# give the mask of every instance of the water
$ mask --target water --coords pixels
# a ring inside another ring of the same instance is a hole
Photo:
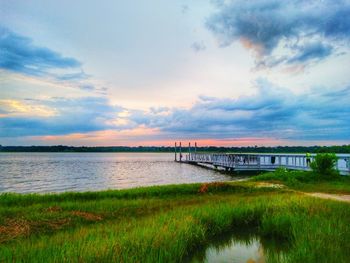
[[[174,154],[152,153],[0,153],[0,192],[35,193],[39,193],[73,191],[92,191],[110,189],[122,189],[143,186],[188,183],[201,182],[224,181],[233,180],[233,177],[216,171],[206,169],[191,165],[177,163],[173,162]]]
[[[284,255],[289,249],[290,245],[287,241],[283,240],[268,239],[260,237],[257,233],[257,229],[251,228],[243,229],[236,230],[232,233],[228,233],[214,239],[205,247],[196,252],[188,261],[192,263],[264,263],[268,257],[271,258],[277,259],[277,262],[282,262]]]
[[[213,245],[208,247],[205,252],[205,254],[200,257],[193,259],[192,263],[206,262],[211,263],[257,263],[261,263],[265,262],[264,248],[258,239],[254,239],[247,243],[238,241],[233,239],[223,246],[219,247]]]

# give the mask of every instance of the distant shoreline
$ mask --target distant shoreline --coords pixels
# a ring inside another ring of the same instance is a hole
[[[106,153],[110,152],[115,153],[124,153],[131,152],[140,153],[144,152],[155,153],[174,153],[174,147],[160,146],[139,146],[135,147],[121,146],[105,146],[101,147],[99,146],[93,147],[77,146],[79,147],[58,145],[56,146],[0,146],[0,152],[81,152],[101,152]],[[315,153],[329,152],[336,153],[350,153],[350,143],[349,145],[337,146],[287,146],[265,147],[250,146],[248,147],[218,147],[214,146],[202,147],[197,147],[197,152],[221,152],[254,153],[302,153],[306,152]],[[188,152],[188,147],[182,147],[182,152]],[[191,147],[192,151],[195,148]]]

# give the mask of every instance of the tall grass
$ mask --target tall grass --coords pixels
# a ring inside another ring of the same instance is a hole
[[[271,238],[287,240],[291,247],[282,257],[276,257],[275,251],[266,251],[267,262],[343,262],[348,262],[350,254],[350,205],[336,202],[321,200],[276,189],[264,189],[245,186],[238,184],[210,184],[206,186],[196,184],[183,186],[182,192],[178,193],[180,186],[172,186],[122,191],[113,191],[86,194],[95,198],[82,199],[86,193],[57,195],[32,196],[0,195],[2,226],[9,226],[11,221],[20,219],[29,225],[28,231],[11,239],[4,239],[0,246],[0,261],[9,262],[17,261],[22,262],[181,262],[187,259],[197,250],[204,247],[213,239],[234,228],[253,228],[261,238]],[[51,227],[49,232],[40,228],[44,223],[49,224],[56,220],[68,220],[63,227]]]
[[[339,193],[350,194],[350,176],[341,176],[337,173],[333,173],[327,176],[319,174],[313,171],[298,171],[288,170],[284,168],[280,168],[275,171],[261,174],[251,179],[254,181],[263,181],[280,182],[294,189],[305,191],[309,191],[316,192],[314,191],[333,193]]]

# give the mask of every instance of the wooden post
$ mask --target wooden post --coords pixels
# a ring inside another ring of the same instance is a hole
[[[182,159],[182,155],[181,142],[179,142],[179,149],[180,159],[179,157],[181,163]]]
[[[189,160],[191,160],[191,144],[189,141],[189,146],[188,150],[189,154]]]
[[[175,154],[175,163],[177,160],[177,144],[175,141],[175,148],[174,146],[175,152],[174,150]]]

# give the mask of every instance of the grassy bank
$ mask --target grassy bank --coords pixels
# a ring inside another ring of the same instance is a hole
[[[189,258],[192,253],[204,247],[214,238],[236,227],[250,229],[255,228],[260,238],[287,241],[289,249],[281,256],[269,250],[265,251],[268,262],[348,262],[350,255],[350,208],[349,204],[313,198],[280,189],[266,188],[258,188],[242,183],[201,184],[156,187],[117,191],[109,191],[93,193],[70,193],[55,195],[20,195],[8,194],[0,195],[0,261],[69,262],[180,262]]]
[[[321,176],[315,172],[307,171],[296,171],[281,169],[275,170],[277,171],[261,174],[251,179],[257,181],[266,181],[278,183],[282,183],[292,189],[298,190],[306,192],[320,192],[342,194],[350,194],[350,176]]]

